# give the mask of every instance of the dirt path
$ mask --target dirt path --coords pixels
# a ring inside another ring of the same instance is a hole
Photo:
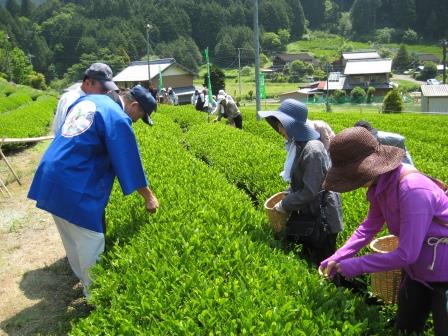
[[[420,81],[415,79],[411,76],[402,74],[394,74],[394,75],[392,79],[393,82],[393,79],[397,79],[404,80],[412,82],[416,84],[421,84],[419,85],[426,84],[426,82],[424,81]]]
[[[34,202],[26,198],[33,174],[41,156],[48,144],[47,142],[8,157],[11,163],[21,178],[23,185],[19,185],[8,171],[4,162],[0,160],[0,176],[9,182],[7,186],[12,195],[11,199],[0,194],[0,336],[7,335],[65,335],[70,328],[70,322],[80,316],[86,315],[89,309],[86,304],[77,280],[70,269],[65,257],[65,253],[56,228],[50,215],[36,208]]]

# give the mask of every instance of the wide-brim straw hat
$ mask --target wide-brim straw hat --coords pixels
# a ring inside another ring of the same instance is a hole
[[[351,191],[363,186],[380,175],[396,168],[400,165],[405,155],[405,151],[400,148],[391,146],[381,145],[375,137],[369,131],[362,127],[354,127],[343,130],[332,139],[329,149],[332,165],[328,171],[323,184],[323,189],[339,192],[346,192]]]
[[[303,141],[316,140],[320,138],[320,134],[311,126],[308,124],[307,120],[308,110],[305,104],[294,99],[286,99],[281,104],[277,111],[258,111],[258,115],[262,118],[275,117],[283,126],[286,130],[288,137],[297,141]]]

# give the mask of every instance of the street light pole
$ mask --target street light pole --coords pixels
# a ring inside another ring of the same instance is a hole
[[[150,52],[149,35],[149,31],[151,30],[152,26],[153,25],[149,24],[150,23],[146,24],[147,38],[147,58],[148,76],[148,89],[150,88],[151,84],[150,64]]]
[[[9,42],[10,38],[8,34],[6,36],[7,40],[7,44],[6,49],[7,57],[8,71],[9,81],[12,82],[11,62],[10,59],[10,44]]]
[[[443,56],[442,54],[443,62],[443,83],[446,84],[446,57],[448,44],[448,40],[442,40],[441,42],[443,50]]]
[[[238,78],[239,88],[239,92],[240,102],[242,99],[242,94],[241,77],[241,57],[240,52],[241,48],[238,48]]]
[[[328,63],[326,67],[327,73],[326,90],[326,112],[330,112],[331,110],[329,102],[329,82],[330,70],[330,66]]]

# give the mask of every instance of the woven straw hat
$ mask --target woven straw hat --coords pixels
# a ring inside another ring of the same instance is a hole
[[[333,138],[330,144],[329,150],[332,163],[332,166],[327,173],[323,186],[326,190],[330,190],[338,192],[345,192],[354,190],[364,185],[378,176],[394,169],[400,165],[405,154],[403,149],[391,146],[381,145],[375,137],[367,129],[360,127],[353,127],[344,130]]]

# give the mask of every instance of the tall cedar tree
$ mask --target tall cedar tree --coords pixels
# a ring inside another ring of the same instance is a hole
[[[410,67],[411,65],[411,58],[405,45],[401,44],[399,49],[393,61],[394,68],[398,70],[404,70]]]
[[[317,29],[321,28],[324,21],[325,5],[325,0],[301,0],[302,4],[305,15],[309,22],[310,28]]]
[[[210,78],[212,89],[212,91],[213,95],[217,95],[219,91],[219,90],[223,89],[224,91],[225,87],[225,75],[223,71],[219,68],[213,64],[212,64],[210,68]],[[207,88],[208,86],[208,79],[207,72],[204,76],[204,79],[203,86]]]

